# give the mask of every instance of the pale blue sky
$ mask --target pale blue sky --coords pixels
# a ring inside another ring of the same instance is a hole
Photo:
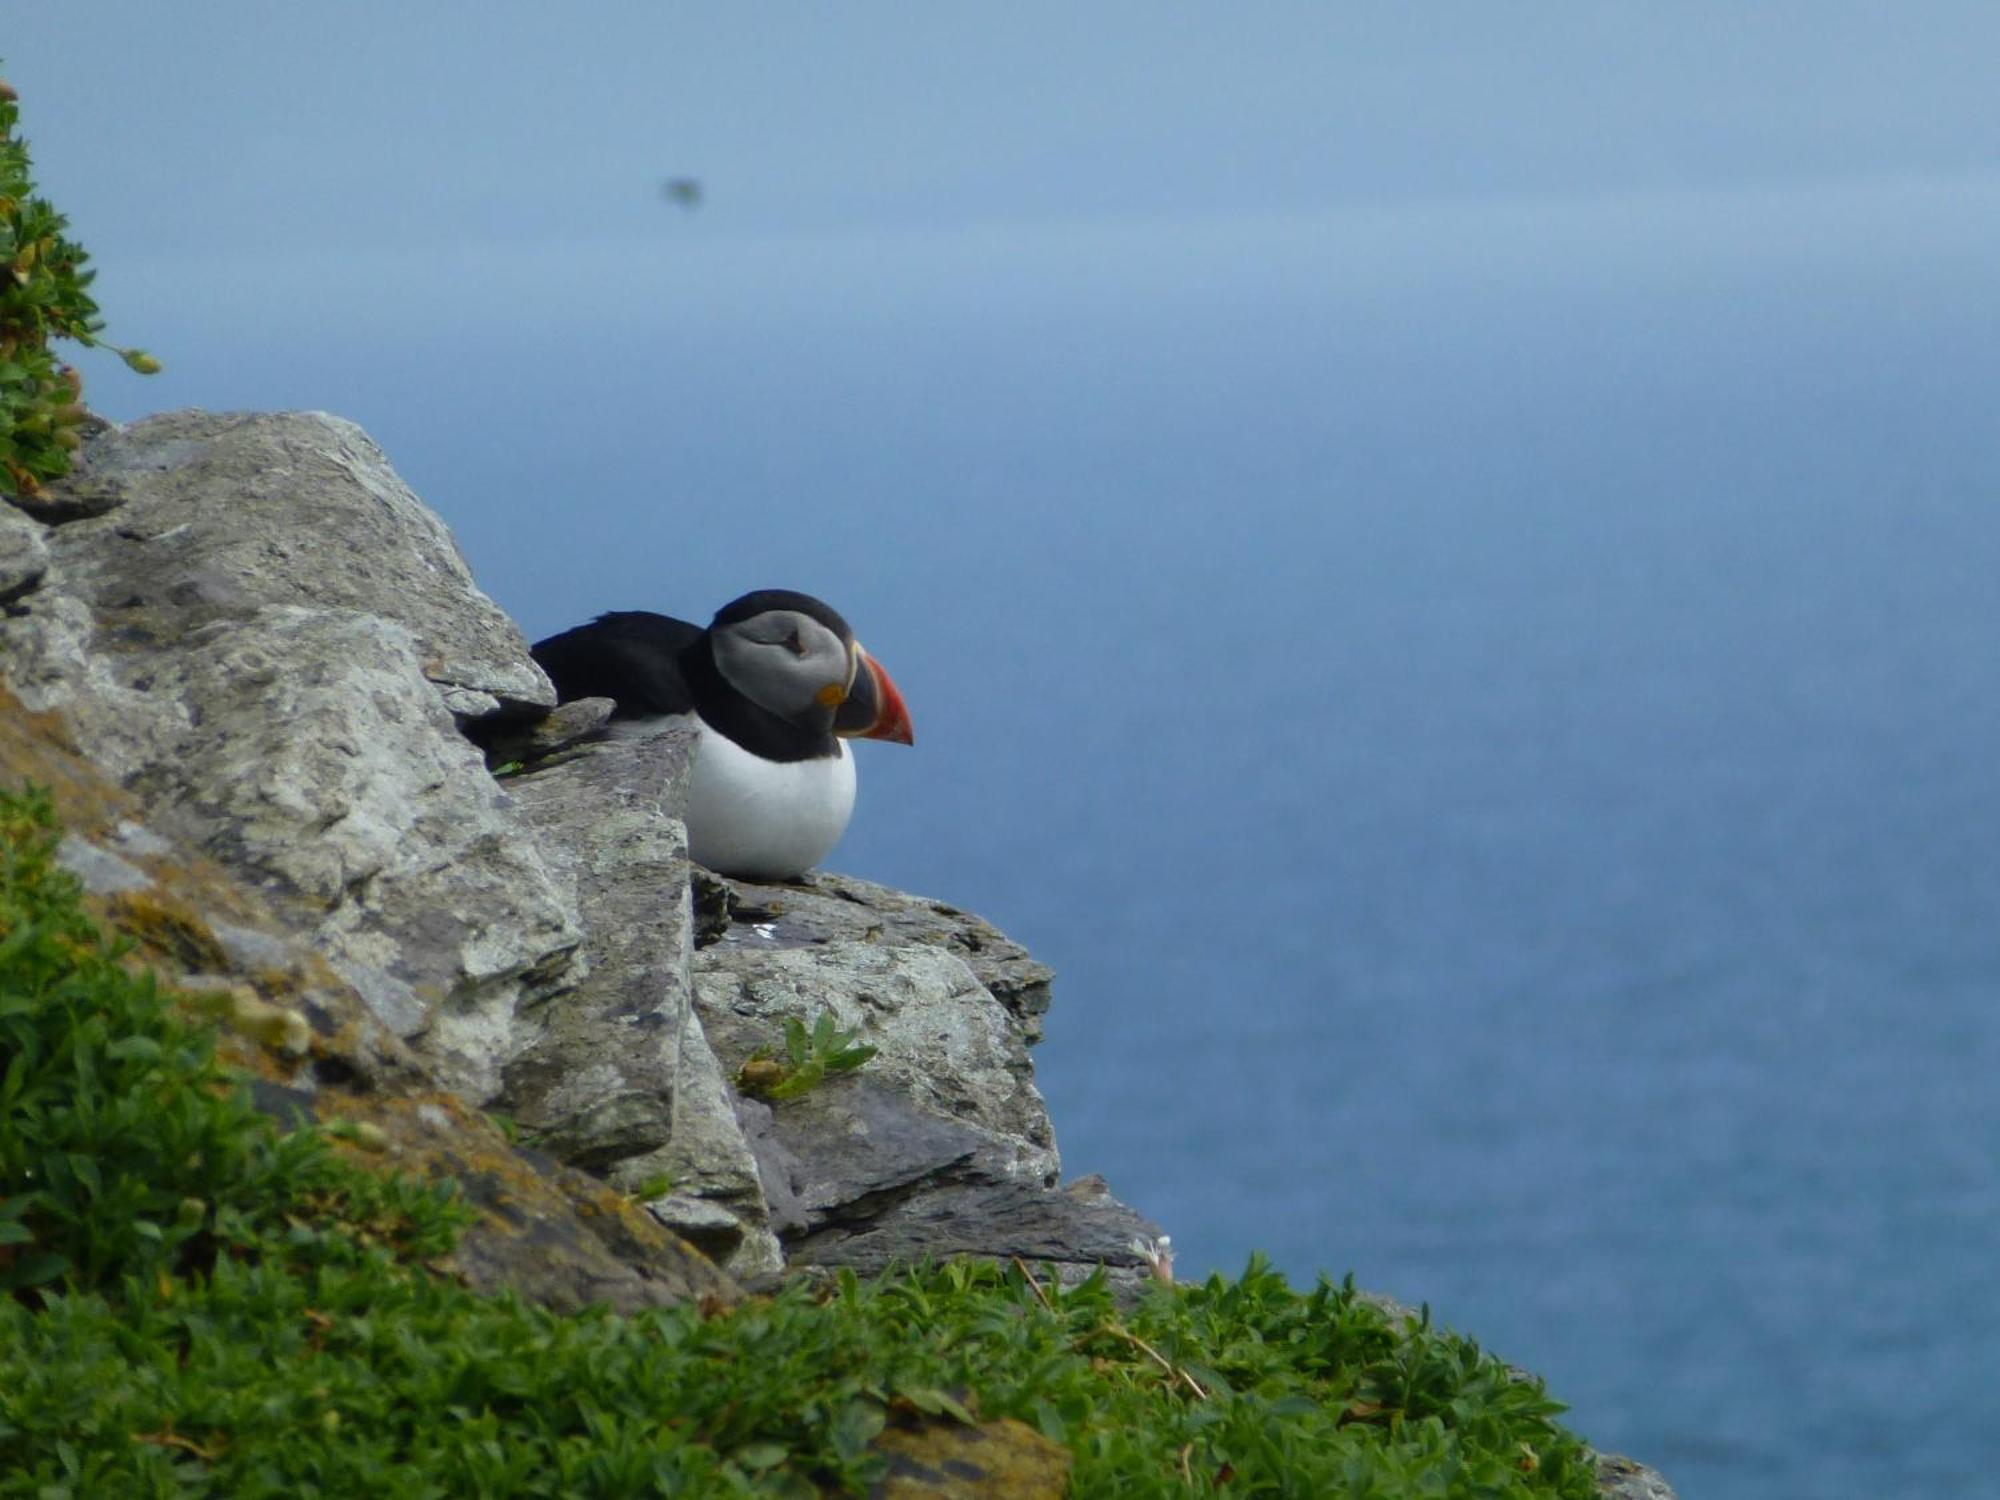
[[[670,225],[651,189],[665,175],[699,175],[710,193],[695,233],[776,235],[824,229],[1039,225],[1136,217],[1177,222],[1308,213],[1363,203],[1521,194],[1547,198],[1849,178],[1954,177],[2000,167],[2000,112],[1991,107],[2000,7],[1983,4],[1258,5],[756,6],[353,3],[305,8],[239,0],[179,7],[132,1],[18,8],[3,43],[48,184],[105,259],[160,252],[373,250],[662,234]]]
[[[1311,333],[1333,365],[1361,338],[1368,357],[1410,367],[1601,325],[1603,348],[1633,364],[1695,358],[1667,335],[1705,323],[1684,298],[1761,268],[1768,281],[1724,316],[1759,362],[1858,361],[1842,330],[1860,306],[1944,340],[1978,337],[1994,313],[1987,268],[2000,253],[2000,111],[1991,104],[2000,7],[1988,4],[1231,5],[609,5],[352,3],[309,8],[230,0],[181,7],[130,1],[20,8],[1,41],[45,186],[94,255],[111,335],[158,350],[168,373],[143,384],[105,360],[84,361],[93,401],[118,418],[178,404],[330,407],[369,424],[489,570],[527,559],[481,537],[452,486],[464,468],[409,417],[438,394],[408,367],[458,356],[452,401],[500,420],[541,400],[552,359],[634,391],[704,359],[713,379],[663,418],[657,436],[713,449],[760,442],[755,408],[782,369],[842,399],[910,380],[899,424],[952,424],[951,393],[994,341],[1033,332],[1047,360],[1101,371],[1100,390],[1143,391],[1165,377],[1228,395],[1228,368]],[[699,176],[707,202],[689,214],[662,201],[660,182]],[[588,413],[564,418],[570,443],[612,444],[631,428],[592,430]],[[516,424],[488,436],[554,456],[556,444]]]

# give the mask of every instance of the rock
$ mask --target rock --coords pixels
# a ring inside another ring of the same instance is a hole
[[[484,744],[490,767],[516,769],[524,764],[543,761],[592,738],[608,723],[615,709],[614,700],[606,698],[582,698],[565,702],[541,718],[524,722],[516,718],[499,720],[490,729],[469,731]]]
[[[46,567],[29,590],[17,591],[0,614],[0,682],[27,712],[67,711],[73,716],[91,710],[102,741],[96,753],[108,761],[115,757],[121,766],[135,762],[117,747],[117,719],[108,709],[113,705],[128,707],[143,719],[149,714],[144,702],[122,685],[106,660],[91,652],[96,623],[87,603],[50,585]]]
[[[448,1095],[373,1107],[367,1117],[379,1122],[392,1143],[388,1161],[436,1176],[450,1176],[481,1217],[451,1256],[451,1268],[471,1285],[484,1290],[507,1288],[530,1300],[563,1312],[600,1304],[624,1313],[691,1300],[732,1301],[736,1284],[697,1250],[665,1228],[624,1195],[542,1153],[509,1146],[495,1129],[471,1118],[461,1102]]]
[[[152,690],[185,712],[163,718],[144,767],[131,778],[151,803],[154,825],[188,840],[298,908],[327,957],[369,998],[383,1022],[431,1056],[444,1083],[478,1103],[495,1097],[505,1061],[516,1049],[515,1014],[550,985],[579,938],[571,895],[550,873],[435,691],[423,679],[415,642],[400,625],[378,617],[280,606],[203,627],[148,667]]]
[[[964,1255],[1050,1264],[1067,1281],[1079,1280],[1102,1266],[1130,1286],[1150,1277],[1150,1269],[1133,1241],[1158,1239],[1159,1227],[1113,1198],[1087,1199],[1022,1183],[987,1182],[929,1188],[886,1205],[872,1217],[789,1241],[786,1249],[796,1264],[845,1266],[866,1274],[925,1259]]]
[[[50,492],[84,494],[73,519],[43,537],[48,563],[39,583],[0,617],[0,678],[30,710],[59,710],[78,747],[140,796],[157,831],[201,850],[280,903],[388,1027],[430,1055],[442,1082],[479,1102],[496,1093],[522,1008],[553,990],[579,939],[570,887],[550,871],[454,718],[476,700],[545,705],[552,697],[515,626],[476,588],[441,522],[419,504],[357,428],[324,415],[226,416],[177,412],[87,442],[79,471]]]
[[[703,1245],[740,1275],[774,1271],[782,1264],[755,1163],[734,1118],[727,1090],[691,1007],[689,869],[682,812],[694,739],[685,728],[670,728],[644,739],[610,739],[507,782],[552,865],[574,883],[586,938],[563,993],[538,1005],[527,1019],[538,1031],[507,1067],[502,1105],[558,1155],[634,1192],[662,1175],[674,1182],[680,1198],[705,1202],[702,1213],[677,1210],[673,1222],[696,1230]]]
[[[884,1475],[869,1491],[871,1500],[1059,1500],[1069,1493],[1071,1452],[1016,1419],[1001,1419],[972,1425],[936,1423],[886,1429],[871,1446],[890,1460]]]
[[[711,1200],[680,1193],[670,1193],[644,1203],[646,1211],[660,1223],[720,1264],[739,1249],[744,1239],[742,1223],[735,1214]]]
[[[180,410],[114,430],[86,444],[74,474],[47,487],[51,504],[84,495],[108,507],[101,515],[59,528],[53,542],[76,592],[101,612],[113,639],[170,640],[217,619],[238,618],[270,604],[351,611],[397,620],[413,636],[425,676],[444,687],[466,689],[514,705],[551,707],[555,696],[514,623],[477,588],[444,523],[415,497],[360,427],[324,413],[230,414]]]
[[[760,886],[693,872],[707,943],[693,953],[694,1004],[684,1031],[671,1138],[658,1151],[618,1163],[613,1179],[633,1187],[655,1172],[669,1177],[677,1193],[729,1211],[740,1228],[740,1240],[722,1251],[731,1272],[752,1277],[782,1265],[777,1236],[840,1234],[929,1185],[1023,1181],[1052,1185],[1059,1165],[1053,1131],[1026,1054],[1026,1034],[1040,1013],[1030,998],[1018,1011],[1001,1004],[968,965],[968,955],[1022,998],[1037,985],[1045,1007],[1049,972],[983,922],[863,882],[821,875],[809,886]],[[782,1054],[786,1019],[810,1026],[823,1014],[879,1051],[858,1074],[835,1076],[806,1096],[774,1106],[738,1093],[733,1078],[754,1053]]]
[[[727,939],[699,951],[695,961],[696,1000],[708,1039],[731,1077],[758,1048],[782,1054],[787,1016],[810,1026],[822,1012],[830,1012],[840,1029],[879,1049],[864,1071],[870,1080],[889,1084],[918,1110],[976,1133],[982,1166],[994,1176],[1052,1182],[1060,1169],[1052,1127],[1034,1082],[1024,1043],[1010,1016],[962,960],[939,948],[841,940],[786,946],[762,924],[738,924]]]
[[[771,945],[831,943],[846,940],[900,947],[938,947],[964,960],[982,986],[1014,1016],[1024,1044],[1033,1045],[1042,1038],[1041,1019],[1049,1007],[1053,971],[986,920],[943,902],[911,895],[849,876],[815,871],[801,883],[777,885],[715,879],[743,911],[742,921],[763,928]]]
[[[1599,1493],[1608,1500],[1676,1500],[1675,1492],[1658,1471],[1628,1458],[1615,1455],[1598,1455],[1596,1477]]]
[[[648,739],[607,742],[542,773],[511,778],[510,790],[551,865],[574,883],[587,937],[559,1003],[543,1002],[529,1019],[539,1033],[507,1065],[502,1106],[566,1161],[600,1171],[663,1146],[671,1135],[680,1044],[690,1005],[685,953],[690,945],[685,829],[675,810],[683,803],[693,736],[679,728]]]
[[[52,527],[105,514],[122,504],[126,492],[115,478],[108,477],[101,483],[93,484],[83,479],[81,458],[73,461],[72,474],[46,487],[35,497],[0,497],[0,504],[11,503],[43,525]],[[112,425],[100,419],[85,432],[79,428],[80,435],[95,436],[111,429]]]
[[[691,870],[691,892],[695,925],[695,940],[697,947],[705,947],[727,936],[732,925],[734,909],[742,904],[729,882],[695,865]]]
[[[726,928],[694,956],[695,1012],[729,1079],[758,1051],[782,1058],[786,1018],[810,1028],[822,1013],[878,1053],[857,1070],[830,1076],[801,1097],[771,1103],[738,1097],[734,1115],[754,1154],[770,1219],[794,1264],[882,1269],[892,1263],[964,1253],[1045,1262],[1072,1280],[1106,1263],[1128,1285],[1149,1273],[1132,1240],[1158,1237],[1159,1229],[1105,1193],[1072,1193],[1053,1187],[1060,1167],[1053,1131],[1034,1083],[1026,1045],[1046,1005],[1050,972],[980,918],[846,877],[821,874],[798,886],[762,885],[697,874],[723,893],[710,907],[727,915]],[[1008,988],[1016,1004],[1004,1004],[981,980],[981,970]]]
[[[741,1112],[761,1108],[756,1101],[738,1099],[707,1041],[698,1013],[691,1010],[682,1040],[673,1135],[666,1146],[623,1167],[627,1180],[643,1180],[643,1173],[666,1173],[682,1191],[730,1215],[738,1227],[735,1242],[720,1249],[718,1262],[739,1278],[767,1275],[783,1268],[783,1253],[772,1223],[780,1214],[775,1205],[785,1190],[781,1178],[767,1180],[744,1129]]]
[[[37,586],[47,570],[49,557],[42,526],[8,505],[0,501],[0,610],[5,608]]]
[[[57,853],[57,864],[77,877],[86,890],[98,895],[109,895],[145,889],[154,883],[149,875],[115,853],[70,833],[63,837]]]
[[[737,1112],[755,1154],[775,1230],[792,1239],[832,1225],[868,1220],[872,1209],[925,1186],[946,1184],[963,1175],[989,1142],[985,1135],[922,1109],[892,1084],[856,1073],[830,1079],[806,1096],[774,1106],[755,1100],[744,1100]]]

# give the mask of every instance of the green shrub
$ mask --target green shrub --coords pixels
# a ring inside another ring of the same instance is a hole
[[[65,235],[66,220],[34,192],[29,151],[17,137],[18,107],[16,91],[0,79],[0,493],[33,497],[43,481],[66,472],[85,416],[80,375],[50,353],[49,339],[62,338],[111,349],[141,374],[157,372],[159,362],[141,350],[118,349],[99,338],[103,323],[87,289],[93,277],[85,252]]]
[[[179,1016],[150,974],[131,971],[83,910],[75,881],[55,864],[51,809],[44,798],[0,795],[0,1195],[0,1292],[49,1286],[110,1293],[207,1271],[219,1256],[276,1257],[297,1264],[350,1255],[355,1246],[305,1227],[308,1218],[337,1220],[418,1255],[439,1253],[450,1246],[455,1218],[436,1193],[353,1168],[338,1158],[317,1131],[281,1135],[214,1058],[214,1032]]]
[[[426,1268],[451,1243],[459,1217],[439,1191],[363,1171],[311,1130],[282,1135],[217,1063],[209,1030],[184,1017],[166,990],[128,968],[80,907],[77,885],[55,865],[52,815],[44,798],[0,796],[0,1275],[0,1497],[685,1496],[863,1494],[884,1466],[871,1444],[889,1421],[1017,1417],[1073,1452],[1076,1496],[1571,1497],[1594,1494],[1587,1455],[1542,1388],[1425,1320],[1393,1321],[1342,1284],[1297,1293],[1259,1260],[1237,1279],[1154,1289],[1122,1312],[1100,1280],[1066,1291],[1033,1283],[1022,1269],[959,1263],[786,1290],[713,1316],[689,1306],[632,1316],[561,1316],[505,1298],[480,1297]]]

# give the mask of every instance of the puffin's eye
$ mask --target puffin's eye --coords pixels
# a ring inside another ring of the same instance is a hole
[[[782,644],[796,656],[802,657],[807,654],[807,649],[802,639],[801,632],[795,626]]]

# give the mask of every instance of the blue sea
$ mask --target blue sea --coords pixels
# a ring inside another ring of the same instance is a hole
[[[1171,1231],[1183,1274],[1234,1271],[1260,1249],[1300,1280],[1351,1272],[1543,1374],[1587,1437],[1661,1466],[1688,1500],[1991,1495],[2000,1466],[2000,1086],[2000,187],[1977,178],[1727,195],[1357,211],[1303,219],[760,241],[678,224],[658,242],[519,255],[108,271],[99,295],[174,365],[161,384],[102,403],[331,407],[364,423],[456,531],[484,584],[536,636],[616,606],[704,615],[751,586],[804,587],[838,605],[900,682],[917,723],[916,750],[864,746],[862,804],[839,864],[985,912],[1061,971],[1038,1070],[1071,1172],[1096,1171]]]

